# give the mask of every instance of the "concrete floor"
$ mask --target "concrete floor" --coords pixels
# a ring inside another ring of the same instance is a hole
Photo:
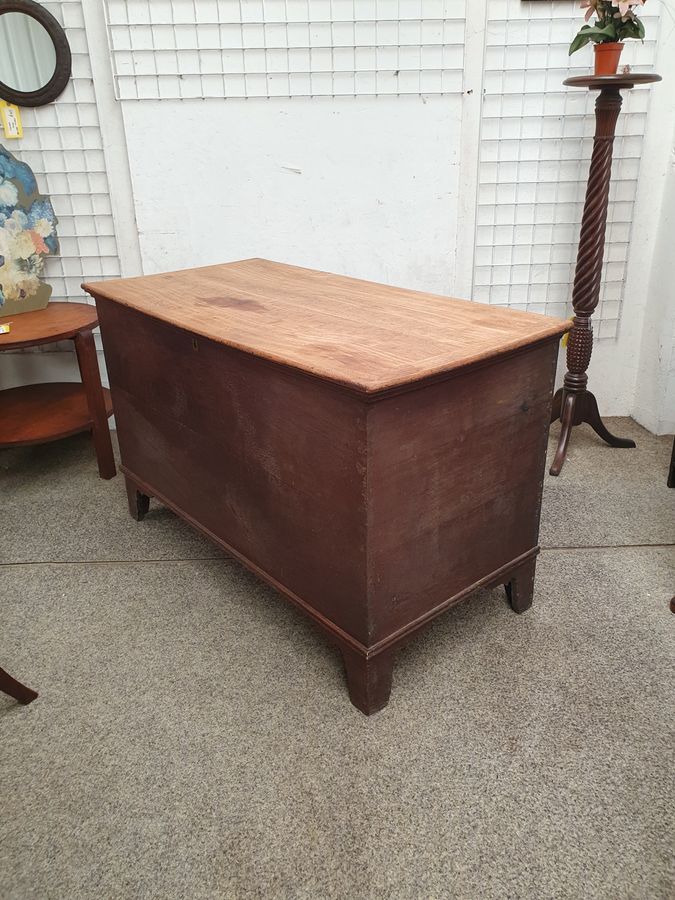
[[[673,751],[675,620],[667,605],[675,590],[675,491],[665,488],[671,440],[653,437],[629,420],[613,420],[611,428],[638,441],[638,450],[610,450],[584,428],[576,429],[568,462],[559,479],[547,477],[535,605],[520,618],[509,611],[501,590],[482,592],[444,616],[398,655],[391,704],[370,720],[349,705],[338,655],[297,612],[167,511],[155,506],[142,524],[128,518],[122,479],[99,481],[87,437],[0,454],[2,504],[0,664],[41,691],[38,701],[23,709],[0,695],[0,897],[4,900],[31,898],[477,898],[672,899],[675,888]]]

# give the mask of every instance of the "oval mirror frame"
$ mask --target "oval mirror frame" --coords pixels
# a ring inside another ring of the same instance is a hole
[[[54,101],[64,90],[71,76],[72,66],[71,50],[64,30],[58,21],[49,11],[34,0],[0,0],[0,18],[8,12],[22,13],[31,17],[44,27],[53,43],[56,56],[55,70],[50,80],[42,87],[34,91],[24,92],[14,89],[0,81],[0,98],[7,102],[23,107],[39,107]]]

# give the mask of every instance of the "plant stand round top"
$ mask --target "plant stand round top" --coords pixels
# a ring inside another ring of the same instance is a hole
[[[654,73],[645,73],[629,72],[621,74],[601,76],[593,75],[586,75],[572,76],[564,80],[563,84],[567,86],[588,88],[592,90],[600,90],[604,88],[629,89],[635,86],[658,82],[662,80],[662,76]]]

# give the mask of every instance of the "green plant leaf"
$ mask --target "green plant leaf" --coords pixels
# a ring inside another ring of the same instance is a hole
[[[569,55],[571,55],[590,41],[597,43],[613,42],[617,40],[617,29],[613,22],[611,22],[601,27],[598,25],[591,26],[587,25],[583,26],[570,45]]]
[[[569,54],[570,56],[575,52],[583,47],[590,42],[590,37],[584,34],[581,30],[575,37],[571,43],[569,49]]]
[[[590,28],[590,36],[591,40],[597,43],[612,42],[616,41],[618,36],[616,25],[612,22],[602,27]]]
[[[636,19],[634,20],[628,20],[627,22],[623,23],[619,30],[619,39],[621,40],[630,39],[643,40],[645,35],[645,30],[644,25],[640,20]]]

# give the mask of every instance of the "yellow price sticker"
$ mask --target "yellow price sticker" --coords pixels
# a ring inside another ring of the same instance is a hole
[[[23,130],[19,108],[18,106],[8,103],[4,100],[0,100],[0,119],[2,123],[5,138],[10,139],[17,139],[23,137]]]
[[[566,348],[568,343],[569,337],[570,332],[568,330],[563,336],[561,340],[562,348]],[[570,317],[569,321],[573,322],[574,320],[574,316]]]

